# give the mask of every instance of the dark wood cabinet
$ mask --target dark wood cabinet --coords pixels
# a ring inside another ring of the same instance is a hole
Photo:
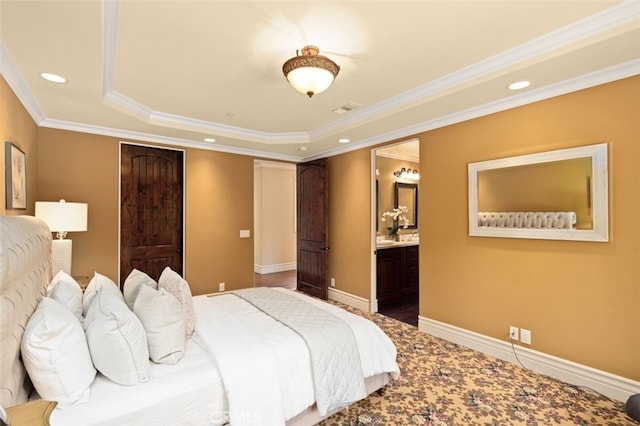
[[[419,245],[404,246],[379,249],[376,251],[377,259],[377,296],[379,309],[390,306],[399,301],[411,296],[417,296],[418,292],[419,278]]]

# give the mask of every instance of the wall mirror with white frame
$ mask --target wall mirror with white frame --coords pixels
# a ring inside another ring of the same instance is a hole
[[[478,162],[468,164],[469,236],[589,241],[608,242],[608,172],[607,143],[591,145]]]

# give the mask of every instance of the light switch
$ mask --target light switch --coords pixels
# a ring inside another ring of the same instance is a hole
[[[250,238],[250,230],[240,230],[240,238]]]

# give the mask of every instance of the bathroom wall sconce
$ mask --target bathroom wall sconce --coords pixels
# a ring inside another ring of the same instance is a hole
[[[394,176],[398,179],[413,180],[418,180],[420,179],[420,175],[417,169],[405,168],[404,167],[399,170],[394,172]]]

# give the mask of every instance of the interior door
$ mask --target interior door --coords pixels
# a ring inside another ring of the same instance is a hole
[[[182,275],[183,267],[183,152],[181,151],[122,144],[121,149],[121,205],[120,246],[120,285],[134,268],[143,271],[156,280],[166,266],[170,266],[173,270]]]
[[[327,301],[328,295],[328,184],[326,158],[297,165],[297,290]]]

